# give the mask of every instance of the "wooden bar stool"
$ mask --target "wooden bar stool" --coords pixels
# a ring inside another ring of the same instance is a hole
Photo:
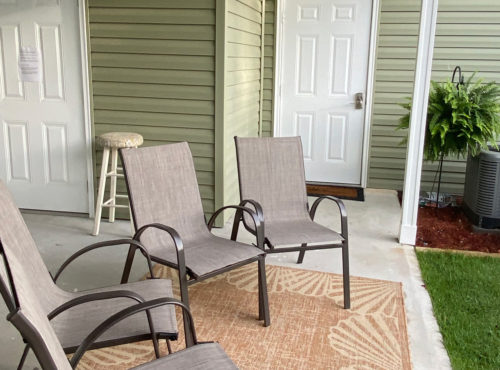
[[[114,222],[115,218],[115,208],[129,208],[130,213],[130,204],[120,205],[116,203],[116,198],[124,198],[128,199],[128,195],[116,195],[116,187],[117,177],[123,177],[123,169],[117,166],[118,158],[118,149],[122,148],[137,147],[143,144],[143,138],[140,134],[124,132],[110,132],[96,137],[96,144],[103,147],[103,154],[98,192],[97,198],[95,220],[94,227],[92,235],[98,235],[99,231],[102,212],[103,207],[109,207],[109,222]],[[110,185],[110,198],[104,202],[104,196],[107,176],[111,178]],[[111,152],[111,169],[108,173],[109,153]],[[132,227],[132,231],[134,230],[133,225],[132,215],[130,214],[130,219]]]

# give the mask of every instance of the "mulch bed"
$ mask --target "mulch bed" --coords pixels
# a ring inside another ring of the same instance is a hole
[[[420,207],[418,213],[417,246],[433,248],[463,250],[493,253],[500,253],[500,234],[478,233],[473,231],[472,226],[460,207],[447,207],[443,208],[427,207]]]

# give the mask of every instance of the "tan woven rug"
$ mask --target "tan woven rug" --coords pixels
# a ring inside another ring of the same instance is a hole
[[[343,310],[342,279],[340,275],[267,265],[268,290],[271,315],[271,326],[265,329],[257,318],[258,310],[257,287],[257,264],[252,264],[194,285],[189,288],[191,308],[199,341],[218,341],[240,369],[411,369],[404,304],[401,283],[355,277],[351,277],[351,310]],[[151,341],[138,343],[91,351],[86,354],[79,369],[125,369],[154,358]],[[172,270],[156,266],[156,276],[172,277]],[[180,341],[171,343],[175,351],[180,349],[184,344]],[[166,347],[163,340],[163,352]]]

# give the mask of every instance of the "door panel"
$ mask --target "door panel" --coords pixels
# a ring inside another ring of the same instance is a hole
[[[88,213],[87,166],[86,142],[83,115],[83,102],[77,2],[72,0],[54,0],[41,2],[19,0],[0,4],[0,122],[2,126],[0,133],[0,177],[7,185],[21,208]],[[32,82],[22,81],[19,63],[23,47],[29,47],[39,51],[40,81]]]
[[[370,32],[371,10],[371,0],[286,0],[283,21],[282,95],[278,136],[289,136],[298,135],[302,137],[307,180],[313,182],[324,182],[360,185],[361,181],[362,152],[364,125],[364,109],[354,109],[355,93],[366,93]]]
[[[60,25],[45,25],[37,24],[38,44],[42,53],[42,69],[43,73],[42,92],[42,100],[49,99],[62,100],[64,99],[63,88],[63,80],[62,61],[60,35]]]

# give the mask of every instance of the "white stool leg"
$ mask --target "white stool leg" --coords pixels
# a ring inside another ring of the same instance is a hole
[[[111,148],[111,171],[110,194],[110,201],[109,218],[109,222],[112,223],[115,221],[115,215],[116,195],[117,173],[117,148]]]
[[[109,157],[109,148],[104,146],[103,153],[103,157],[102,161],[100,178],[98,192],[95,218],[94,227],[92,235],[98,235],[99,231],[102,211],[102,207],[104,196],[106,180],[106,176],[107,172]]]

